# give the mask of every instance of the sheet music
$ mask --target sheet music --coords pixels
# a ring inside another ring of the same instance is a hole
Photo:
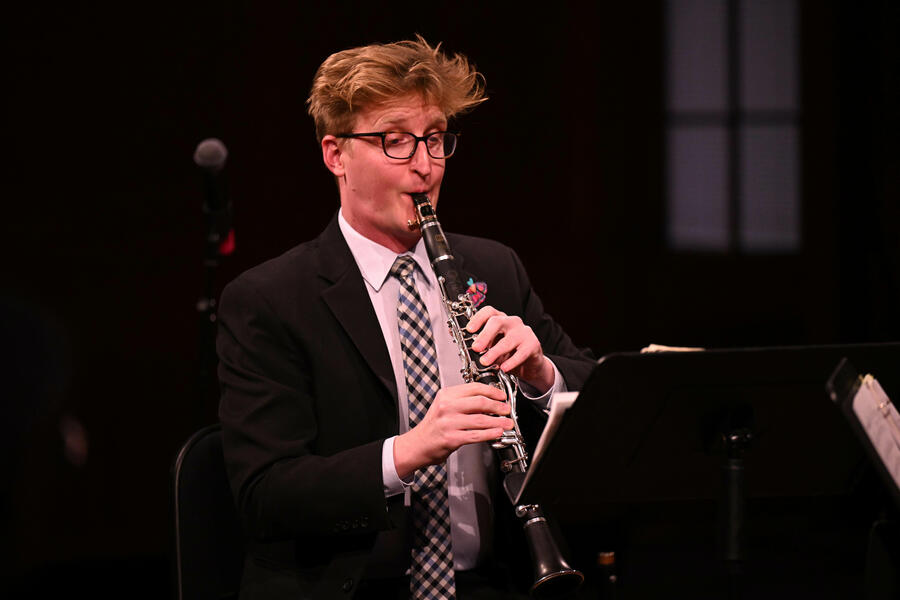
[[[548,421],[537,444],[534,454],[530,463],[522,489],[526,488],[536,465],[541,461],[543,453],[562,421],[563,417],[566,412],[573,404],[578,396],[578,392],[562,392],[553,395]]]
[[[898,487],[900,487],[900,415],[879,383],[870,375],[865,375],[852,403],[853,410],[885,467]]]

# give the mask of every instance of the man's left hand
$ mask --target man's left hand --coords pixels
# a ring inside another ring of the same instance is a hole
[[[467,330],[471,332],[479,332],[472,345],[472,350],[484,353],[480,359],[483,366],[496,365],[504,372],[512,374],[533,387],[541,393],[547,392],[554,383],[555,371],[551,362],[544,355],[539,341],[531,328],[517,316],[510,316],[490,306],[483,306],[472,318],[467,325]]]

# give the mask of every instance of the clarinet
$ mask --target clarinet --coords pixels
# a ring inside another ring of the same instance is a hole
[[[516,504],[517,495],[524,481],[528,466],[528,455],[518,424],[516,409],[517,381],[515,377],[503,372],[496,366],[484,366],[479,362],[480,354],[470,348],[475,336],[465,329],[475,310],[471,299],[456,267],[454,258],[429,199],[423,194],[412,194],[417,221],[407,223],[411,229],[420,229],[431,265],[437,277],[443,302],[447,312],[450,332],[459,350],[462,366],[461,373],[466,382],[478,382],[494,386],[504,391],[510,408],[510,417],[514,424],[511,430],[504,431],[501,437],[492,443],[492,448],[497,451],[504,477],[503,486],[515,509],[515,515],[522,520],[536,576],[530,592],[535,598],[556,598],[573,592],[579,588],[584,579],[583,574],[569,566],[561,553],[539,504]]]

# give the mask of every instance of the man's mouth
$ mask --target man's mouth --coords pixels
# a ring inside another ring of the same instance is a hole
[[[411,207],[414,217],[411,219],[407,219],[407,228],[411,231],[417,231],[420,227],[416,217],[415,217],[414,196],[419,195],[428,195],[426,190],[421,191],[415,191],[406,193],[405,195],[409,196],[411,201]]]

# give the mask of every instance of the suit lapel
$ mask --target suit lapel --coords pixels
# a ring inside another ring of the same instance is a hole
[[[382,332],[361,276],[351,252],[342,235],[335,215],[319,238],[319,274],[326,282],[322,292],[322,298],[353,342],[367,364],[381,381],[395,402],[392,408],[396,409],[398,396],[395,379]],[[477,280],[477,275],[467,270],[463,256],[455,254],[457,267],[465,279],[472,278]]]
[[[365,287],[365,283],[357,267],[349,248],[344,240],[335,217],[319,238],[319,275],[327,282],[322,293],[322,298],[346,332],[369,366],[387,389],[394,400],[394,409],[397,402],[397,392],[395,379],[381,329]]]

